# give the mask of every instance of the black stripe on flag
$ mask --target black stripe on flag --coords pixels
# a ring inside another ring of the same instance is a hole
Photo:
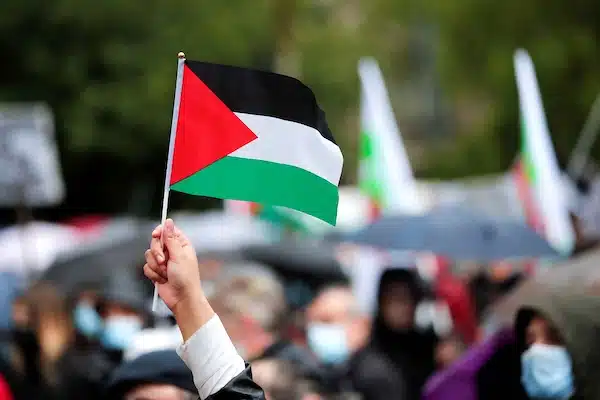
[[[315,96],[311,89],[295,78],[270,72],[231,66],[186,60],[187,67],[203,81],[206,85],[231,111],[235,112],[267,116],[300,123],[318,130],[323,137],[335,144],[333,136],[327,125],[324,113],[317,104]]]

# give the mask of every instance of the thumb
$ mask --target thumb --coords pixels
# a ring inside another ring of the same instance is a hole
[[[176,262],[180,256],[183,249],[181,242],[178,237],[179,231],[175,229],[174,223],[172,219],[167,219],[164,224],[163,237],[164,246],[165,246],[169,253],[169,258]]]

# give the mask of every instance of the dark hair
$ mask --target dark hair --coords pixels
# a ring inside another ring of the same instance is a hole
[[[526,307],[519,310],[515,322],[515,336],[517,345],[520,352],[524,352],[528,348],[527,339],[527,329],[532,320],[536,318],[541,318],[549,322],[550,334],[553,339],[557,342],[564,342],[563,338],[559,331],[555,326],[553,322],[542,313],[532,308]]]
[[[412,269],[393,269],[386,269],[383,273],[380,280],[378,295],[378,303],[380,307],[382,299],[386,287],[392,284],[397,283],[405,284],[410,289],[411,296],[416,303],[418,303],[428,296],[428,294],[423,281],[416,270]]]

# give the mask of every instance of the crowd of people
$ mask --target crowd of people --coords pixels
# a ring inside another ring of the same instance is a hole
[[[153,231],[150,247],[145,254],[144,275],[157,285],[159,295],[172,314],[161,319],[150,313],[133,267],[129,277],[122,275],[109,279],[105,288],[90,287],[66,298],[62,292],[48,282],[36,282],[12,301],[11,328],[4,331],[0,348],[0,400],[87,399],[162,400],[215,399],[315,400],[320,399],[408,400],[417,399],[600,399],[600,386],[594,378],[600,356],[597,334],[600,330],[600,305],[595,297],[576,290],[568,292],[554,288],[536,291],[517,308],[507,326],[494,328],[487,334],[477,334],[460,322],[458,307],[451,307],[454,324],[450,330],[435,329],[434,324],[420,321],[419,306],[436,294],[415,268],[388,268],[381,274],[373,317],[363,312],[350,285],[342,281],[323,285],[305,308],[291,308],[287,303],[285,288],[277,274],[266,268],[249,266],[224,270],[210,290],[203,289],[195,251],[183,233],[169,221]],[[464,390],[465,379],[455,377],[462,364],[489,350],[484,344],[498,336],[506,340],[489,355],[478,369],[471,388]],[[470,293],[477,305],[472,314],[482,316],[480,293],[476,290]],[[502,294],[521,282],[505,279]],[[489,295],[494,291],[488,288],[482,291]]]

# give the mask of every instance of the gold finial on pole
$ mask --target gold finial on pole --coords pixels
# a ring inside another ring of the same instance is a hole
[[[185,53],[183,52],[179,52],[178,54],[178,58],[180,59],[184,59],[185,57]]]

